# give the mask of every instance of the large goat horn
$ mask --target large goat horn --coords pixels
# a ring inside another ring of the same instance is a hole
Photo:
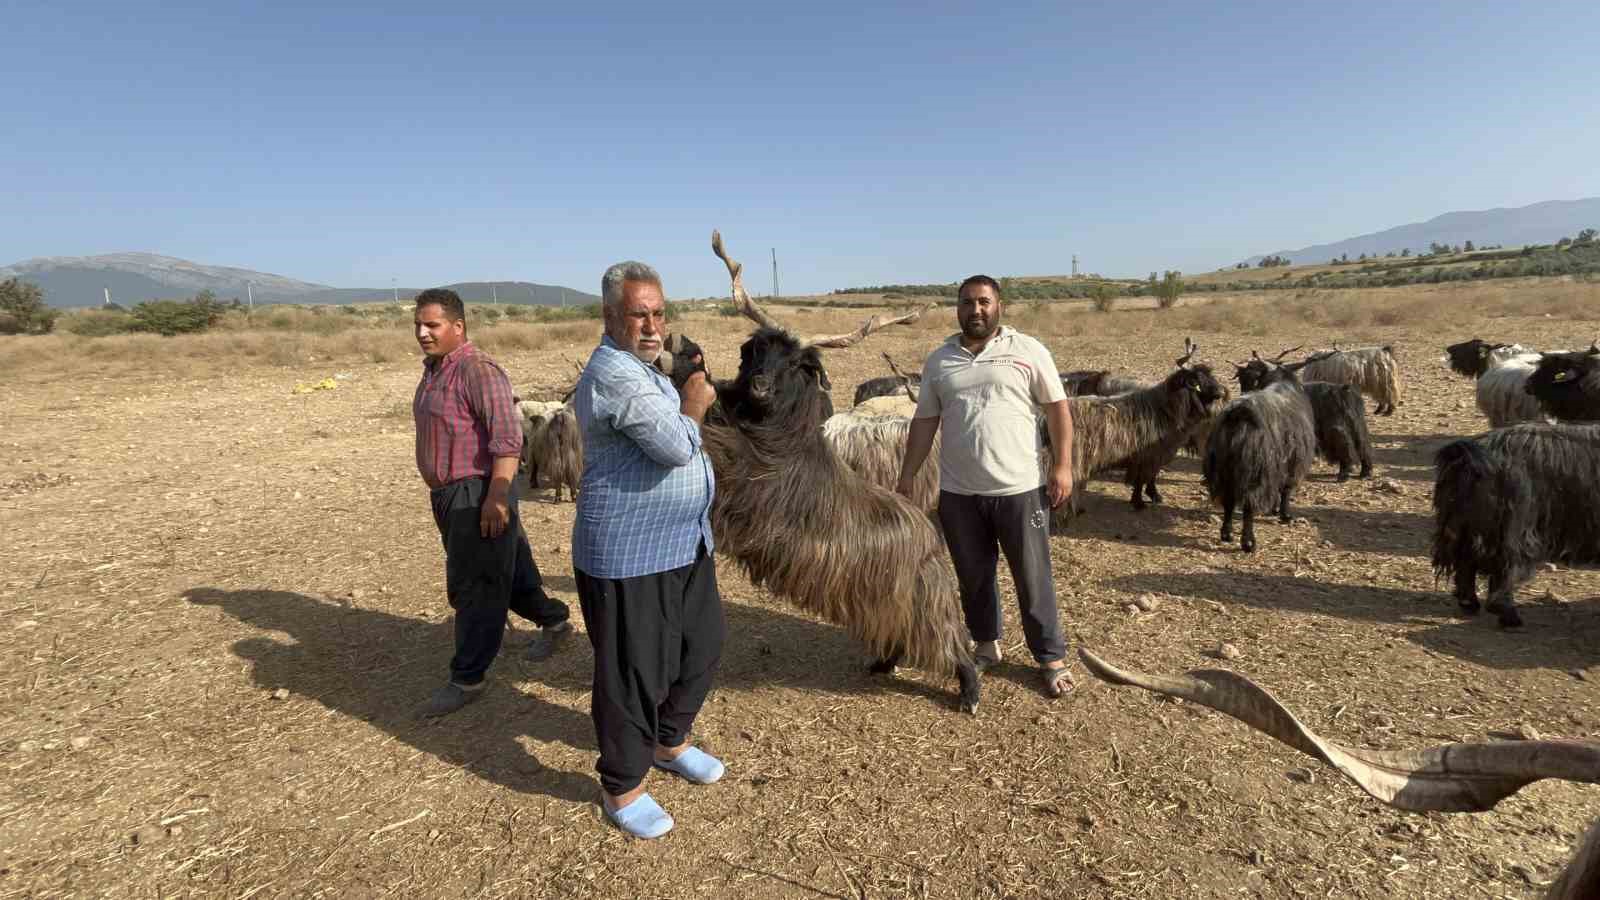
[[[724,262],[730,274],[732,285],[732,300],[741,313],[754,321],[760,326],[780,331],[788,331],[784,327],[755,304],[744,287],[742,281],[742,264],[731,259],[726,253],[719,231],[714,229],[712,237],[712,248],[717,257]]]
[[[1080,646],[1078,654],[1093,675],[1112,684],[1129,685],[1194,702],[1224,713],[1286,744],[1333,766],[1373,797],[1396,808],[1411,811],[1484,812],[1528,784],[1547,778],[1600,784],[1600,741],[1551,740],[1451,744],[1428,749],[1387,751],[1351,748],[1323,741],[1267,692],[1242,676],[1223,670],[1194,670],[1181,677],[1159,676],[1118,669]]]
[[[1273,362],[1278,363],[1282,361],[1284,357],[1293,352],[1299,351],[1303,345],[1297,345],[1297,346],[1284,349],[1274,358]]]
[[[885,360],[894,376],[901,380],[909,398],[915,403],[919,400],[918,394],[913,387],[911,378],[903,373],[886,351],[881,354]]]
[[[1199,351],[1199,345],[1195,344],[1190,337],[1186,337],[1184,343],[1185,354],[1177,360],[1175,364],[1179,368],[1186,368],[1193,356]]]
[[[889,319],[885,319],[875,314],[853,332],[829,336],[815,336],[804,339],[801,343],[802,347],[812,347],[828,349],[837,349],[849,347],[859,342],[871,333],[890,326],[909,324],[919,319],[923,313],[932,308],[937,303],[930,303],[922,308],[901,316]]]

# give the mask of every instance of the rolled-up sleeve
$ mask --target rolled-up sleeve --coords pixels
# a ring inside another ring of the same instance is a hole
[[[627,377],[609,381],[600,388],[612,426],[635,443],[654,461],[664,466],[679,467],[688,465],[702,446],[698,424],[680,412],[674,398],[662,392],[659,385],[641,378]]]
[[[489,438],[487,448],[491,458],[520,457],[523,435],[520,420],[512,400],[513,395],[509,379],[499,367],[480,358],[474,360],[464,373],[468,405],[477,420],[483,424]]]

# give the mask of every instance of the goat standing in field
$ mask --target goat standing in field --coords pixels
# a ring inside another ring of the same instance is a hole
[[[844,627],[877,656],[873,671],[889,673],[901,662],[959,679],[961,709],[975,711],[979,701],[979,685],[959,600],[939,533],[923,511],[891,490],[872,484],[840,463],[823,436],[821,427],[832,411],[820,349],[851,346],[878,328],[913,321],[921,312],[886,321],[875,316],[854,333],[800,340],[754,304],[742,286],[741,265],[726,256],[719,234],[713,233],[713,250],[730,271],[734,303],[759,326],[742,347],[738,377],[718,385],[718,415],[708,417],[702,435],[716,475],[716,495],[711,514],[719,552],[736,560],[751,580],[801,609]]]
[[[1308,472],[1317,447],[1312,406],[1300,382],[1286,366],[1283,371],[1269,386],[1241,396],[1224,407],[1208,440],[1203,470],[1210,498],[1224,507],[1219,540],[1231,543],[1234,511],[1242,506],[1241,550],[1252,553],[1256,547],[1254,524],[1256,510],[1276,509],[1282,523],[1290,523],[1292,494]]]
[[[1337,481],[1348,481],[1351,470],[1359,463],[1359,478],[1369,477],[1372,471],[1371,444],[1362,397],[1356,386],[1306,380],[1302,385],[1312,406],[1319,453],[1329,462],[1338,466]],[[1285,355],[1298,348],[1282,351],[1272,362],[1265,361],[1253,350],[1251,360],[1245,363],[1234,363],[1241,392],[1247,393],[1267,386],[1286,377],[1287,370],[1279,365]]]
[[[1541,354],[1517,344],[1489,343],[1475,338],[1445,348],[1450,368],[1458,374],[1475,379],[1475,397],[1477,407],[1487,418],[1492,428],[1499,428],[1522,422],[1543,421],[1547,419],[1538,402],[1526,389],[1528,380],[1541,359]]]
[[[1561,421],[1574,422],[1600,421],[1600,344],[1592,343],[1588,351],[1548,353],[1542,355],[1535,370],[1528,378],[1525,393],[1535,399],[1545,413]]]
[[[1378,404],[1374,414],[1388,416],[1402,400],[1402,382],[1398,365],[1391,346],[1360,348],[1341,351],[1336,343],[1332,349],[1315,351],[1305,361],[1288,366],[1302,382],[1313,381],[1355,385],[1365,395],[1374,399]]]

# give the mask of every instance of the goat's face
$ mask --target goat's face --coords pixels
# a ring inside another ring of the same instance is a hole
[[[1501,345],[1492,344],[1475,338],[1470,340],[1451,345],[1446,348],[1450,369],[1462,376],[1476,378],[1482,375],[1489,366],[1492,351]]]
[[[655,368],[667,375],[675,388],[681,391],[689,376],[695,372],[708,372],[701,347],[689,338],[675,332],[668,335],[663,346],[666,353],[656,359]],[[669,356],[671,360],[670,369],[663,366],[663,360]]]
[[[769,420],[782,421],[795,418],[818,425],[834,412],[828,392],[831,388],[818,348],[803,346],[790,334],[763,326],[741,346],[739,372],[733,382],[719,386],[719,399],[726,413],[737,423],[760,424]]]
[[[1225,397],[1224,388],[1215,378],[1210,367],[1204,363],[1180,367],[1170,374],[1164,383],[1169,401],[1176,409],[1185,410],[1190,414],[1186,418],[1192,419],[1206,416],[1213,405]]]
[[[1568,421],[1588,421],[1600,417],[1600,353],[1582,351],[1543,354],[1537,366],[1525,383],[1524,390],[1537,399],[1544,410],[1558,419]]]
[[[1077,396],[1096,395],[1100,393],[1101,380],[1109,374],[1108,370],[1080,370],[1062,374],[1060,376],[1064,389],[1068,396]]]
[[[1291,366],[1277,365],[1255,357],[1241,367],[1235,365],[1235,375],[1242,393],[1246,393],[1262,389],[1272,384],[1284,381],[1295,380],[1295,371],[1304,363]]]

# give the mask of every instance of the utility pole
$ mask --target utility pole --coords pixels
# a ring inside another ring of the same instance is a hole
[[[109,291],[109,286],[103,286],[104,294],[104,302],[105,306],[109,306],[111,303],[111,299]]]
[[[1079,276],[1079,262],[1077,254],[1073,254],[1072,259],[1072,277],[1075,278]]]
[[[776,300],[779,294],[778,270],[775,252],[775,248],[772,248],[772,263],[773,269],[772,284],[773,282],[772,298]]]
[[[247,317],[253,317],[253,283],[247,280]]]
[[[497,286],[491,283],[492,299],[492,303],[498,304],[497,293]]]
[[[392,301],[396,304],[398,304],[397,287],[397,279],[393,278],[391,279],[392,285]]]

